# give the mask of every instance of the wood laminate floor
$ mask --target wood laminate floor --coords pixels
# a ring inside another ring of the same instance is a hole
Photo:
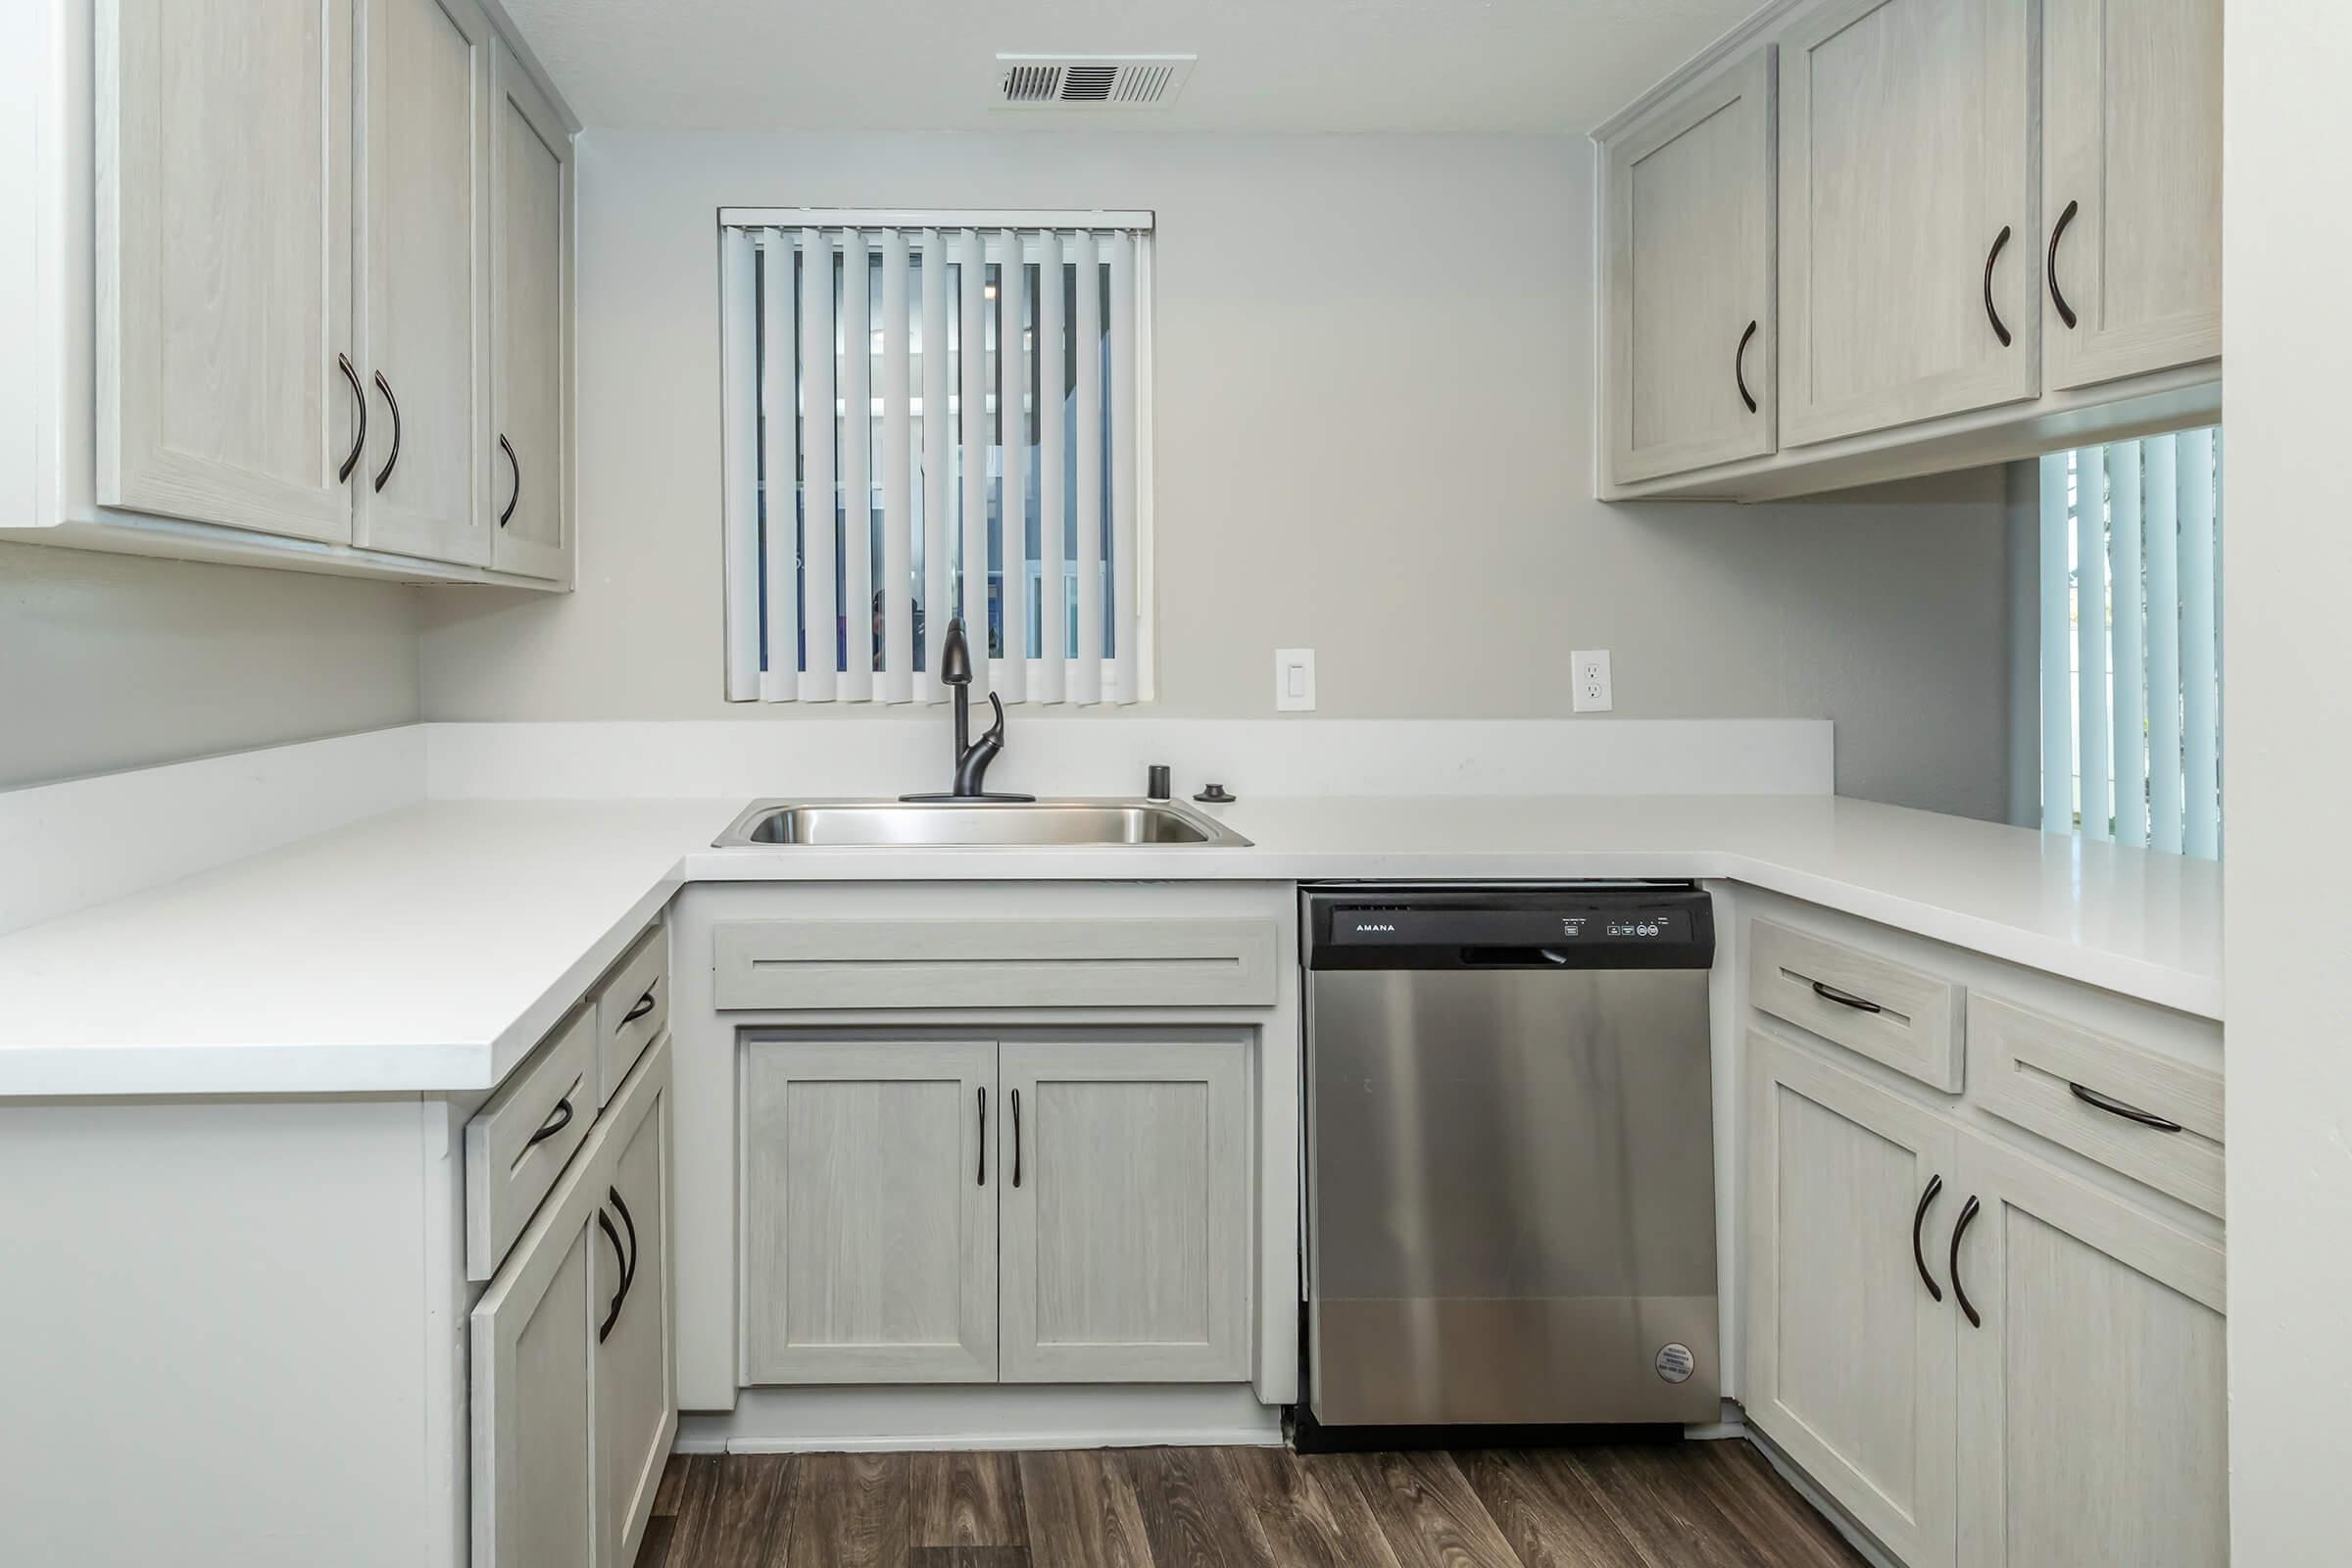
[[[1023,1452],[681,1456],[670,1459],[636,1568],[1824,1568],[1863,1561],[1744,1442],[1723,1441],[1648,1446],[1304,1456],[1274,1448],[1174,1448]]]

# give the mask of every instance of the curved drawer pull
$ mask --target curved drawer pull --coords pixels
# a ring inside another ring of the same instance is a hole
[[[498,526],[503,529],[507,526],[519,501],[522,485],[518,462],[514,450],[506,435],[502,433],[498,439],[498,444],[509,460],[513,475],[514,486],[509,502],[499,515]]]
[[[1940,1174],[1932,1177],[1919,1201],[1915,1212],[1912,1241],[1915,1266],[1933,1300],[1938,1302],[1942,1301],[1942,1291],[1926,1266],[1922,1243],[1922,1231],[1925,1218],[1932,1204],[1942,1189]]]
[[[374,384],[385,398],[393,419],[393,429],[390,450],[383,467],[373,478],[372,489],[377,493],[383,489],[399,461],[403,430],[403,418],[400,406],[390,384],[379,369],[373,376]]]
[[[2076,1099],[2095,1108],[2113,1115],[2167,1134],[2176,1134],[2184,1130],[2181,1124],[2121,1102],[2077,1082],[2069,1081],[2068,1088]]]
[[[1751,319],[1740,338],[1735,353],[1735,378],[1739,393],[1749,413],[1756,413],[1760,406],[1744,380],[1744,354],[1749,343],[1758,331],[1758,321]]]
[[[655,988],[650,986],[647,990],[623,1016],[621,1023],[625,1025],[651,1012],[655,1005]]]
[[[2005,224],[2000,230],[1987,255],[1984,266],[1983,287],[1984,307],[2000,344],[2005,348],[2011,346],[2014,337],[1997,313],[1993,299],[1992,286],[1996,261],[2011,238],[2012,228]]]
[[[612,1245],[622,1271],[621,1282],[598,1330],[598,1340],[600,1344],[606,1341],[617,1323],[629,1282],[628,1259],[619,1235],[608,1214],[600,1207],[597,1218],[599,1226]]]
[[[2070,200],[2053,227],[2048,246],[2045,272],[2051,299],[2065,326],[2072,330],[2078,323],[2078,315],[2065,297],[2060,287],[2056,270],[2056,262],[2061,239],[2079,213],[2079,202]]]
[[[1956,1222],[1951,1244],[1948,1272],[1951,1278],[1954,1296],[1972,1327],[1982,1327],[1982,1317],[1966,1294],[1960,1271],[1960,1255],[1963,1237],[1980,1211],[1978,1197],[1972,1196],[1966,1202]]]
[[[563,1132],[573,1120],[573,1106],[568,1095],[560,1101],[545,1123],[531,1135],[526,1144],[526,1148],[533,1147]]]
[[[1811,982],[1811,989],[1815,995],[1829,1002],[1856,1010],[1876,1014],[1886,1011],[1883,1006],[1866,999],[1816,980]]]
[[[355,402],[357,416],[353,444],[338,467],[337,483],[347,482],[365,451],[368,413],[368,399],[347,355],[337,354],[338,368],[350,386]]]

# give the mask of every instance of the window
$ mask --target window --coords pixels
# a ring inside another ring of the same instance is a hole
[[[2044,829],[2211,858],[2221,851],[2222,646],[2219,584],[2222,431],[2214,427],[2043,456],[2039,466],[2041,815]]]
[[[727,211],[721,213],[727,698],[742,701],[938,702],[949,694],[936,680],[940,642],[951,618],[964,622],[977,693],[995,688],[1006,702],[1131,703],[1150,695],[1150,215]]]

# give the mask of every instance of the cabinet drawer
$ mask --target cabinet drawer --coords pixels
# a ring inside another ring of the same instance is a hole
[[[1964,993],[1954,981],[1830,940],[1760,918],[1748,922],[1748,994],[1754,1005],[1940,1090],[1957,1094],[1963,1083]]]
[[[659,1037],[666,1023],[670,988],[667,967],[666,926],[658,923],[645,933],[598,988],[594,1004],[604,1096],[610,1098],[649,1044]]]
[[[719,1008],[764,1010],[1058,1007],[1096,1005],[1269,1005],[1276,1000],[1278,930],[1272,919],[1229,918],[776,920],[722,922],[714,927],[714,991]]]
[[[597,1009],[583,1004],[467,1124],[465,1134],[467,1279],[488,1280],[591,1130],[600,1101]]]
[[[1978,995],[1968,1003],[1972,1097],[1984,1109],[2219,1217],[2224,1213],[2223,1082],[2220,1073],[2174,1059],[1998,998]]]

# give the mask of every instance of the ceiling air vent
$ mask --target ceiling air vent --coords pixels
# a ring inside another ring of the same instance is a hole
[[[1066,56],[1001,54],[996,57],[999,74],[998,107],[1013,109],[1154,109],[1167,107],[1176,98],[1198,57],[1190,55]]]

